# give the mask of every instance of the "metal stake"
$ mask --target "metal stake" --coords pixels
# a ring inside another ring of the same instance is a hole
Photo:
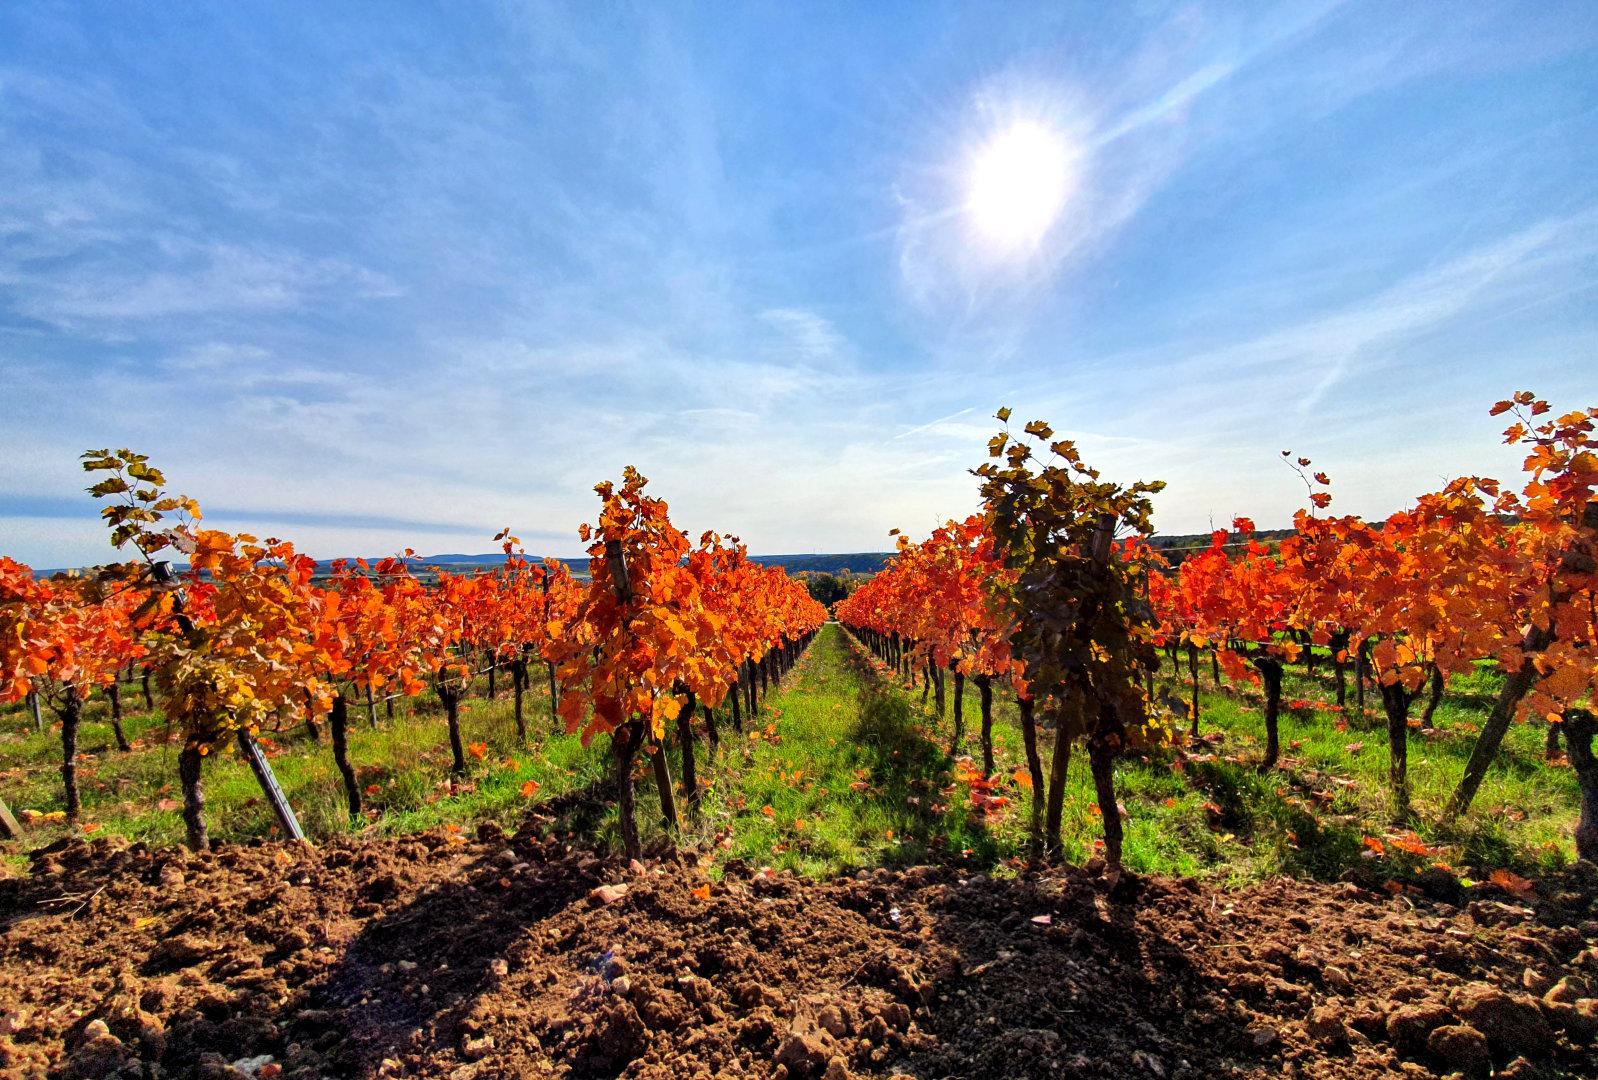
[[[290,839],[302,841],[306,838],[294,812],[279,784],[269,762],[259,744],[248,731],[240,730],[238,734],[239,749],[249,764],[283,831]]]

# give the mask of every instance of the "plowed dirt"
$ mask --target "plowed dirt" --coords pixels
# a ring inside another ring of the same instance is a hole
[[[0,1076],[11,1077],[542,1077],[1202,1077],[1450,1075],[1598,1076],[1598,880],[1586,866],[1522,898],[1490,888],[1412,896],[1282,880],[1234,892],[1170,880],[1119,881],[1076,869],[1001,880],[942,867],[878,870],[824,884],[735,866],[701,898],[706,879],[689,858],[630,865],[573,851],[530,830],[509,838],[491,825],[472,837],[443,833],[312,846],[239,846],[201,855],[76,842],[38,853],[30,876],[0,882]]]

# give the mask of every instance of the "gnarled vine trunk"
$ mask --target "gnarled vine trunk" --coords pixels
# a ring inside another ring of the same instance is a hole
[[[1340,709],[1346,707],[1347,681],[1347,657],[1346,652],[1350,637],[1348,631],[1338,631],[1331,635],[1329,646],[1332,656],[1336,690],[1336,704]]]
[[[1362,722],[1365,715],[1365,702],[1366,686],[1369,675],[1369,639],[1364,639],[1360,643],[1356,652],[1355,669],[1356,711]]]
[[[1433,664],[1428,677],[1428,697],[1420,719],[1421,727],[1427,730],[1432,728],[1433,717],[1444,693],[1446,681],[1441,669]]]
[[[1071,706],[1060,709],[1056,715],[1055,736],[1048,783],[1044,839],[1047,851],[1057,856],[1062,847],[1061,831],[1064,793],[1070,760],[1073,725],[1067,709],[1077,705],[1073,701]]]
[[[1122,864],[1123,828],[1114,783],[1114,764],[1116,748],[1107,737],[1095,736],[1088,744],[1090,770],[1094,783],[1097,802],[1100,808],[1105,847],[1104,857],[1109,869],[1118,871]]]
[[[995,769],[992,733],[993,723],[993,697],[991,676],[983,674],[976,677],[979,694],[980,734],[984,778],[990,778]],[[1029,727],[1036,730],[1029,717],[1023,727],[1024,734]],[[1024,707],[1028,714],[1031,710],[1031,702],[1026,702]],[[1035,753],[1035,743],[1030,747],[1030,753]]]
[[[209,838],[204,816],[205,803],[202,782],[202,767],[204,758],[197,745],[189,741],[180,753],[178,761],[180,784],[183,795],[183,814],[189,847],[196,851],[209,850]]]
[[[1199,699],[1198,647],[1189,641],[1187,648],[1188,652],[1189,672],[1191,683],[1190,734],[1196,738],[1199,733],[1199,720],[1200,716]]]
[[[675,835],[680,827],[667,754],[667,746],[664,740],[656,740],[650,748],[650,757],[660,803],[663,824],[669,834]]]
[[[1265,695],[1265,721],[1267,741],[1264,759],[1260,767],[1262,771],[1273,769],[1278,761],[1280,751],[1279,722],[1283,673],[1283,666],[1280,660],[1273,657],[1261,655],[1253,658],[1252,663],[1261,674]]]
[[[1562,723],[1569,760],[1577,779],[1581,795],[1580,813],[1575,832],[1575,840],[1578,858],[1598,864],[1598,759],[1594,755],[1592,744],[1598,725],[1592,713],[1586,710],[1569,710],[1564,715]]]
[[[1390,684],[1383,682],[1381,689],[1384,710],[1387,720],[1389,743],[1389,780],[1395,822],[1402,824],[1408,821],[1410,814],[1410,800],[1407,779],[1407,754],[1408,712],[1414,695],[1405,688],[1400,681],[1395,680]]]
[[[122,723],[123,715],[120,687],[114,679],[107,689],[107,694],[110,707],[110,721],[117,747],[120,752],[129,752],[131,748]]]
[[[1030,830],[1031,844],[1035,853],[1042,847],[1043,803],[1045,792],[1043,771],[1038,749],[1035,715],[1035,704],[1032,699],[1017,698],[1024,749],[1031,781],[1031,811]]]
[[[77,783],[77,739],[81,718],[82,701],[76,688],[68,685],[65,689],[60,710],[63,760],[61,770],[65,791],[65,810],[68,821],[75,821],[80,814],[80,798]]]
[[[611,750],[614,780],[618,803],[618,825],[625,853],[629,860],[641,858],[641,847],[637,823],[636,798],[632,772],[642,728],[639,721],[633,720],[618,726],[612,733]]]
[[[524,709],[524,699],[528,678],[527,662],[525,658],[519,657],[511,662],[511,670],[513,689],[513,714],[519,744],[526,746],[527,736]]]
[[[338,693],[334,697],[329,715],[330,738],[334,760],[343,781],[351,818],[358,817],[362,811],[361,794],[356,775],[349,760],[347,737],[348,730],[347,703],[343,693]]]
[[[963,737],[964,720],[963,715],[963,700],[965,680],[964,674],[956,668],[953,673],[954,694],[953,711],[954,729],[951,750],[951,754],[958,754]]]
[[[449,739],[453,758],[452,769],[455,774],[465,774],[467,767],[459,722],[459,706],[461,693],[458,688],[439,682],[436,686],[436,692],[445,710]]]
[[[691,814],[698,812],[700,799],[700,791],[697,783],[693,725],[693,718],[696,706],[696,696],[689,690],[686,702],[678,714],[677,723],[682,765],[682,788]]]

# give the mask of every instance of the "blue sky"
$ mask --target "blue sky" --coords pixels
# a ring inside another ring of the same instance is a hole
[[[1239,4],[287,4],[227,4],[4,4],[0,17],[0,551],[44,567],[104,560],[107,549],[75,459],[84,447],[131,446],[151,455],[218,526],[288,536],[316,555],[491,549],[490,534],[509,523],[535,552],[576,553],[575,525],[594,516],[593,483],[638,464],[684,528],[737,532],[758,552],[882,550],[893,526],[917,534],[976,507],[974,479],[997,405],[1049,419],[1114,479],[1167,479],[1155,518],[1162,532],[1193,532],[1240,513],[1283,525],[1304,494],[1277,454],[1289,446],[1333,473],[1338,509],[1381,516],[1454,474],[1515,472],[1486,407],[1515,388],[1533,387],[1565,407],[1598,403],[1598,4]],[[1048,132],[1066,162],[1055,216],[1021,247],[996,248],[973,230],[971,176],[985,146],[1019,124]]]

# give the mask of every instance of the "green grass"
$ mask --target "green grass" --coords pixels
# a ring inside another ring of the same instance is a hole
[[[470,756],[467,776],[452,779],[446,726],[430,695],[398,703],[393,720],[382,715],[375,729],[366,722],[364,706],[350,709],[349,751],[369,812],[352,822],[324,728],[320,743],[304,731],[263,737],[273,768],[307,834],[315,837],[344,832],[407,833],[443,824],[496,820],[510,825],[532,805],[593,783],[603,763],[574,737],[548,734],[548,698],[530,694],[525,701],[531,738],[527,748],[517,745],[510,697],[503,693],[496,701],[474,698],[462,704],[463,741],[487,745],[481,760]],[[123,722],[135,749],[128,754],[116,751],[102,703],[89,705],[80,734],[79,785],[84,807],[79,828],[157,845],[182,843],[185,831],[177,807],[176,757],[179,746],[156,713],[135,712]],[[12,712],[0,719],[0,787],[13,810],[59,811],[63,807],[58,726],[34,735],[26,713]],[[237,840],[278,835],[277,826],[246,763],[233,752],[208,757],[203,778],[209,827],[215,840]],[[66,823],[43,821],[28,825],[27,847],[42,846],[72,831]],[[521,794],[528,779],[540,785],[534,799]]]
[[[1283,711],[1280,723],[1282,758],[1278,768],[1264,775],[1256,769],[1264,750],[1263,704],[1258,691],[1247,685],[1216,690],[1205,664],[1200,677],[1201,743],[1118,763],[1118,794],[1128,813],[1124,857],[1130,868],[1150,872],[1217,875],[1236,882],[1284,872],[1330,879],[1358,871],[1399,875],[1439,862],[1461,869],[1503,867],[1534,873],[1572,861],[1578,794],[1571,771],[1545,762],[1543,725],[1514,724],[1465,821],[1451,833],[1434,826],[1463,769],[1499,678],[1488,670],[1473,673],[1450,689],[1434,718],[1434,732],[1410,732],[1409,775],[1415,816],[1408,825],[1435,853],[1421,858],[1393,850],[1385,718],[1374,690],[1367,692],[1365,717],[1354,716],[1352,689],[1344,714],[1333,709],[1330,681],[1295,669],[1285,679],[1283,703],[1307,699],[1318,707]],[[1086,758],[1078,752],[1071,761],[1062,834],[1066,853],[1077,860],[1089,854],[1100,830]],[[1013,700],[999,703],[998,773],[1007,774],[1024,765]],[[1364,842],[1369,836],[1386,849],[1379,858]],[[1186,683],[1168,686],[1186,700]]]
[[[1352,874],[1401,877],[1438,861],[1472,875],[1502,865],[1530,874],[1570,861],[1577,799],[1573,776],[1543,761],[1543,727],[1517,724],[1460,831],[1445,835],[1430,826],[1461,772],[1497,677],[1484,669],[1456,682],[1436,715],[1436,732],[1411,735],[1410,771],[1418,837],[1433,850],[1423,856],[1401,853],[1391,843],[1385,726],[1372,693],[1365,718],[1321,707],[1332,694],[1323,676],[1290,671],[1283,699],[1318,703],[1282,716],[1282,767],[1262,775],[1263,724],[1257,690],[1212,686],[1206,665],[1201,677],[1201,742],[1120,762],[1117,791],[1127,813],[1124,859],[1133,870],[1246,881],[1283,872],[1332,879]],[[1008,803],[987,813],[972,804],[973,755],[979,759],[977,693],[967,688],[964,744],[951,756],[953,724],[875,662],[840,626],[828,625],[740,735],[720,709],[721,748],[712,760],[702,739],[697,752],[703,796],[696,814],[683,804],[681,846],[698,851],[709,873],[731,858],[820,876],[868,866],[952,858],[1000,871],[1027,855],[1028,789],[1013,697],[995,687],[995,794]],[[548,815],[546,826],[580,844],[616,845],[615,809],[606,781],[605,738],[585,749],[577,738],[550,733],[547,698],[530,693],[526,703],[531,746],[517,745],[508,692],[494,701],[474,696],[462,708],[464,739],[487,746],[463,778],[451,778],[444,720],[430,696],[399,703],[395,716],[369,728],[363,707],[351,708],[351,753],[370,804],[369,814],[350,822],[329,748],[300,732],[273,737],[272,764],[310,836],[363,832],[390,834],[491,820],[510,826],[530,812]],[[136,750],[119,754],[97,701],[84,722],[80,776],[87,822],[98,832],[159,845],[181,843],[184,828],[176,808],[176,750],[157,714],[133,713],[126,722]],[[25,712],[0,712],[0,788],[15,811],[61,808],[57,733],[33,734]],[[207,761],[205,783],[212,837],[229,842],[275,835],[275,826],[247,767],[233,754]],[[1091,857],[1102,826],[1081,748],[1068,767],[1062,838],[1067,859]],[[646,842],[659,849],[666,839],[649,763],[640,760],[637,804]],[[67,835],[66,823],[35,823],[13,854]],[[674,777],[682,774],[676,747],[669,752]],[[1367,836],[1383,843],[1380,857],[1366,844]],[[1046,762],[1053,735],[1042,732]]]

